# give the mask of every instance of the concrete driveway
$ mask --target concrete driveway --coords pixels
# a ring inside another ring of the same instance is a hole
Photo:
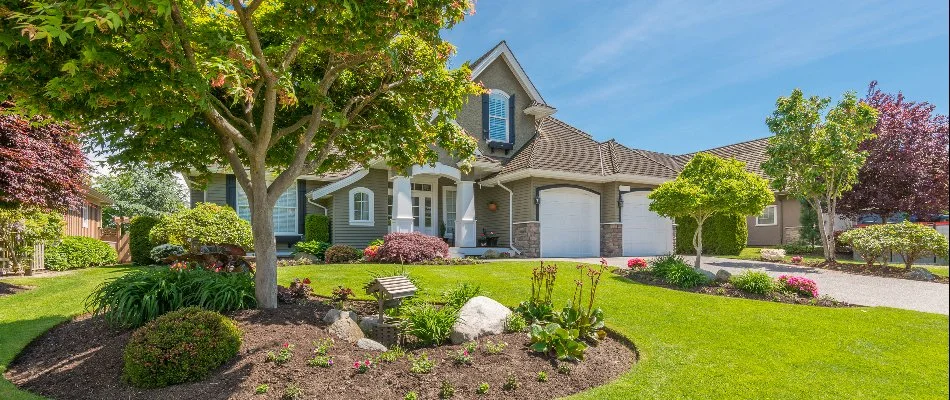
[[[820,293],[848,303],[869,306],[882,306],[935,313],[946,315],[950,314],[950,288],[946,284],[850,274],[835,271],[766,262],[728,259],[713,257],[703,257],[702,269],[715,273],[721,268],[735,275],[746,270],[761,270],[774,277],[787,274],[806,277],[816,282]],[[601,258],[551,258],[544,261],[599,263]],[[631,257],[611,257],[607,259],[609,265],[626,268],[626,262]],[[686,261],[692,264],[695,258],[687,255]]]

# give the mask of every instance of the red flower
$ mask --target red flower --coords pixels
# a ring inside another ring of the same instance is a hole
[[[308,278],[304,278],[302,282],[303,284],[307,284],[307,285],[311,284],[311,280]]]

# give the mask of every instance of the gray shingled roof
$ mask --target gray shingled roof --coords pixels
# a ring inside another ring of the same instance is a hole
[[[724,146],[701,151],[725,158],[733,158],[745,163],[747,170],[763,177],[767,177],[761,168],[761,164],[765,162],[767,158],[767,154],[766,150],[769,137],[766,137]],[[689,161],[695,153],[689,153],[673,157],[680,169]]]

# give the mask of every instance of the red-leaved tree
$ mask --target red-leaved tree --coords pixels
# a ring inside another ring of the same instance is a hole
[[[84,194],[84,183],[87,176],[87,164],[78,142],[77,134],[68,127],[38,118],[27,120],[11,112],[12,103],[6,102],[0,104],[0,207],[8,208],[25,207],[36,207],[48,210],[64,210],[69,207],[81,204]]]
[[[870,84],[865,101],[881,113],[873,132],[878,136],[861,144],[861,149],[868,152],[867,160],[858,173],[859,182],[840,200],[840,207],[843,213],[852,217],[868,213],[877,214],[885,218],[897,212],[903,212],[922,217],[946,211],[950,200],[950,188],[948,184],[948,145],[948,120],[946,115],[935,114],[935,105],[925,102],[910,102],[900,93],[894,94],[882,92],[875,81]]]

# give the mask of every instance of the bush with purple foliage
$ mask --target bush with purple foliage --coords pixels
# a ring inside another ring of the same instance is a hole
[[[448,256],[449,249],[447,244],[440,238],[423,234],[418,232],[410,233],[391,233],[385,236],[384,243],[378,250],[377,257],[378,261],[405,263],[410,263],[428,261],[438,258],[444,258]]]

